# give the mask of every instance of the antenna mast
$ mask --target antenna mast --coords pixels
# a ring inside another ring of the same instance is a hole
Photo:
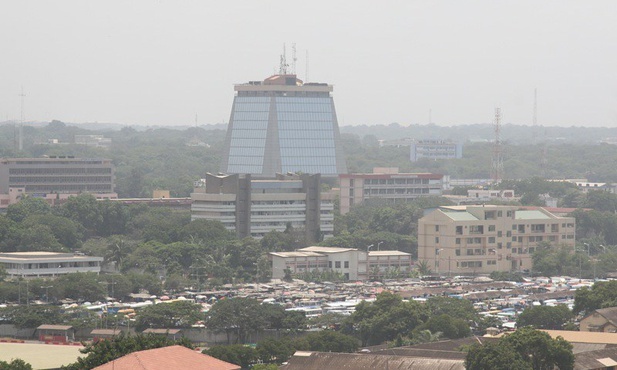
[[[283,53],[280,57],[280,61],[279,72],[280,75],[286,75],[287,73],[287,69],[288,65],[286,61],[286,46],[284,43],[283,48]]]
[[[291,73],[294,75],[296,75],[296,64],[297,60],[296,51],[296,45],[294,42],[292,45],[292,68]]]
[[[504,172],[502,152],[502,143],[500,138],[501,124],[501,108],[495,108],[495,119],[494,126],[495,140],[493,145],[492,158],[491,173],[491,177],[493,181],[493,185],[498,184],[503,178]]]
[[[23,89],[23,85],[21,88],[21,94],[19,95],[21,98],[21,121],[19,126],[18,137],[18,145],[17,149],[20,151],[24,150],[23,149],[23,125],[25,120],[24,101],[25,96]]]

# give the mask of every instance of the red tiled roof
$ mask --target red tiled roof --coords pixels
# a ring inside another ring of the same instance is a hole
[[[178,345],[166,347],[135,352],[131,353],[106,364],[94,368],[94,370],[162,370],[187,369],[196,370],[200,369],[207,370],[241,370],[240,366],[225,362],[212,357]]]

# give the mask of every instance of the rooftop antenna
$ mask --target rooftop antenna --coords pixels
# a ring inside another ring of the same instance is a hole
[[[296,64],[297,60],[296,51],[296,45],[294,42],[292,45],[292,68],[291,73],[294,75],[296,75]]]
[[[310,51],[306,50],[306,59],[305,76],[305,82],[308,82],[309,80],[309,52]]]
[[[24,105],[24,99],[26,95],[25,96],[23,89],[23,85],[21,88],[21,92],[19,95],[21,99],[21,121],[19,125],[18,138],[18,150],[21,151],[23,150],[23,125],[25,120]]]
[[[284,43],[283,48],[283,53],[280,57],[280,61],[279,72],[280,75],[286,75],[287,73],[287,69],[288,65],[286,61],[286,46]]]
[[[495,140],[493,146],[492,154],[491,173],[491,177],[493,181],[493,185],[498,184],[503,178],[504,172],[502,152],[502,143],[500,138],[501,122],[501,108],[495,108],[494,129],[495,136]]]

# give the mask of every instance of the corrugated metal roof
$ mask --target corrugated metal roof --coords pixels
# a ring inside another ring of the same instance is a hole
[[[364,370],[374,370],[378,369],[399,370],[464,370],[464,360],[458,360],[441,359],[398,356],[387,355],[365,354],[331,353],[314,352],[310,353],[299,353],[294,355],[286,365],[279,368],[283,370],[339,370],[343,369]]]

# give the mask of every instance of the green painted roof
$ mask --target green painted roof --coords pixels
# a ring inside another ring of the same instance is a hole
[[[531,220],[536,219],[550,219],[550,217],[540,211],[536,210],[521,210],[515,212],[515,219]]]
[[[455,221],[476,221],[479,219],[476,217],[468,212],[464,212],[460,211],[462,212],[444,212],[444,214],[450,218]]]

